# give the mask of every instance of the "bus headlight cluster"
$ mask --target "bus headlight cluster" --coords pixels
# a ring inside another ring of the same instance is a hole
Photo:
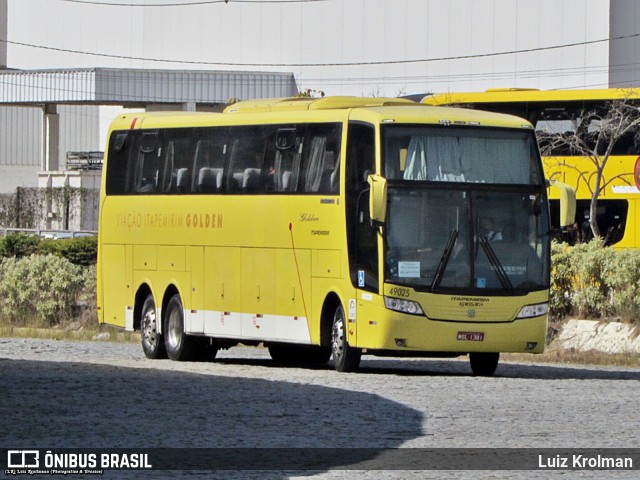
[[[424,315],[423,310],[417,302],[385,296],[384,299],[386,308],[396,311],[416,315]]]
[[[548,303],[542,303],[540,304],[530,305],[523,307],[517,316],[517,318],[528,318],[541,316],[547,314],[549,310],[549,306]]]

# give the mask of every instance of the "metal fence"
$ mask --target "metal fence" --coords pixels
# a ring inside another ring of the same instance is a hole
[[[43,238],[54,239],[75,238],[91,236],[97,235],[97,231],[85,230],[49,230],[35,229],[13,228],[8,228],[0,227],[0,236],[3,237],[10,233],[20,233],[34,235]]]

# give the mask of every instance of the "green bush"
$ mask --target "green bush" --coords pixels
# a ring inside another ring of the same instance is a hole
[[[551,251],[552,259],[552,267],[550,297],[550,317],[554,319],[560,319],[571,313],[572,303],[571,293],[573,289],[573,270],[571,248],[566,245],[568,244],[553,242]]]
[[[96,284],[97,278],[97,270],[96,265],[91,265],[82,268],[82,276],[83,284],[76,301],[76,311],[74,317],[84,326],[91,325],[98,326],[98,317],[96,308],[97,304],[97,288]]]
[[[95,264],[97,259],[97,237],[93,236],[70,238],[54,240],[52,239],[42,239],[34,235],[19,233],[10,233],[5,237],[0,239],[0,258],[6,258],[15,257],[19,258],[35,254],[39,254],[43,255],[52,254],[66,259],[72,263],[78,265],[86,266]]]
[[[42,239],[38,248],[38,253],[45,254],[53,254],[64,258],[77,265],[86,266],[95,264],[97,257],[97,236],[90,236],[86,237],[81,237],[55,240],[49,239]]]
[[[615,251],[614,261],[609,264],[604,266],[602,274],[605,279],[609,289],[608,301],[616,315],[623,320],[631,322],[635,321],[638,322],[640,317],[640,252],[634,248]]]
[[[4,237],[0,239],[0,257],[22,257],[37,253],[40,241],[40,238],[32,234],[16,233],[9,233]]]
[[[614,318],[632,322],[638,320],[640,313],[640,249],[615,249],[611,247],[604,247],[601,241],[595,240],[585,244],[579,244],[573,247],[556,243],[552,244],[552,279],[550,301],[550,317],[555,320],[570,315],[582,318],[609,319]]]
[[[75,265],[63,258],[53,255],[32,255],[20,258],[14,257],[4,259],[0,264],[0,318],[14,325],[24,326],[47,327],[73,319],[77,300],[85,285],[82,267]]]

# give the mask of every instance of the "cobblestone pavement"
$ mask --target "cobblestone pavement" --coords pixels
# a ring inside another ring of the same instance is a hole
[[[638,413],[640,370],[617,367],[591,367],[501,363],[494,378],[471,377],[468,361],[385,359],[364,356],[359,373],[341,374],[326,366],[315,368],[275,367],[264,348],[241,347],[219,352],[216,361],[188,363],[146,360],[139,345],[107,342],[85,342],[0,338],[0,448],[7,448],[298,447],[445,448],[506,447],[529,448],[640,448]],[[341,460],[329,470],[318,472],[181,472],[191,478],[312,478],[316,479],[529,478],[636,478],[637,473],[626,471],[423,471],[345,470]],[[175,478],[176,472],[106,471],[107,478]]]

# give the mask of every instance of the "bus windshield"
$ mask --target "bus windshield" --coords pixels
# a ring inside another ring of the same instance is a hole
[[[473,128],[426,126],[390,126],[384,129],[385,176],[389,179],[424,181],[540,185],[542,176],[535,144],[535,138],[531,132],[507,130],[493,130]]]
[[[431,135],[427,127],[389,128],[383,134],[385,171],[388,177],[388,209],[385,240],[385,280],[390,283],[408,286],[424,291],[446,291],[464,293],[521,294],[528,291],[546,289],[549,285],[549,269],[547,201],[535,152],[533,132],[485,131],[478,129],[454,129],[434,130],[439,135]],[[414,143],[422,144],[415,153]],[[416,161],[422,165],[414,170]],[[416,170],[419,178],[413,177]]]

